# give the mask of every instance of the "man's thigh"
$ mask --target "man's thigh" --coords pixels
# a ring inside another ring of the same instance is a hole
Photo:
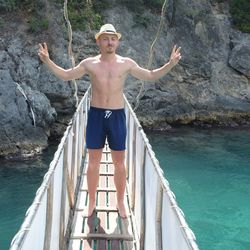
[[[124,164],[125,156],[125,150],[121,150],[117,151],[115,150],[111,150],[111,154],[113,162],[115,166],[123,165]]]
[[[103,116],[103,112],[101,112],[101,110],[91,107],[88,113],[88,118],[86,130],[86,144],[88,149],[100,149],[104,147],[106,136],[104,121]]]
[[[126,147],[126,118],[125,114],[124,109],[119,110],[115,111],[114,111],[110,117],[108,123],[108,130],[107,137],[109,145],[110,148],[115,151],[124,151]]]
[[[89,164],[94,165],[99,165],[102,157],[102,153],[103,149],[102,148],[100,149],[88,149],[89,159]]]

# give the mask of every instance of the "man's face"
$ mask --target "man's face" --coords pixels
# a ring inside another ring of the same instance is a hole
[[[116,50],[119,44],[119,41],[117,36],[112,34],[103,34],[98,38],[97,43],[100,49],[101,53],[105,53],[110,54],[115,53]]]

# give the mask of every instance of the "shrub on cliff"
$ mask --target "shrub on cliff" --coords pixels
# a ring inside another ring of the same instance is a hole
[[[244,32],[250,33],[250,1],[248,0],[231,0],[230,3],[230,11],[233,18],[233,24],[239,29]]]

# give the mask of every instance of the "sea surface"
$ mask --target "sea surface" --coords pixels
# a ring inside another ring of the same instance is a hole
[[[45,174],[53,157],[56,147],[51,145],[43,154],[32,159],[28,159],[20,161],[16,160],[6,160],[0,159],[0,250],[8,250],[12,239],[19,229],[24,219],[27,210],[34,200],[35,194],[42,182],[44,174]]]
[[[250,250],[250,130],[231,130],[213,129],[205,130],[190,128],[180,128],[170,132],[158,134],[147,134],[166,177],[176,196],[177,202],[185,214],[187,222],[195,234],[200,250]],[[0,250],[7,250],[11,240],[20,227],[26,211],[34,199],[36,190],[40,185],[56,148],[52,147],[42,155],[32,160],[20,161],[6,161],[0,160]]]
[[[196,236],[198,244],[201,250],[250,250],[250,130],[229,130],[215,129],[211,130],[185,129],[179,129],[169,133],[159,134],[149,134],[148,136],[158,159],[172,190],[176,196],[177,202],[185,214],[186,220]]]

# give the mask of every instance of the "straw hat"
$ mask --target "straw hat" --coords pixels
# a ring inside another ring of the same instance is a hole
[[[104,24],[100,29],[100,30],[95,36],[96,41],[98,39],[100,35],[105,34],[113,34],[117,35],[118,39],[122,38],[121,37],[121,34],[116,32],[116,30],[112,24]]]

